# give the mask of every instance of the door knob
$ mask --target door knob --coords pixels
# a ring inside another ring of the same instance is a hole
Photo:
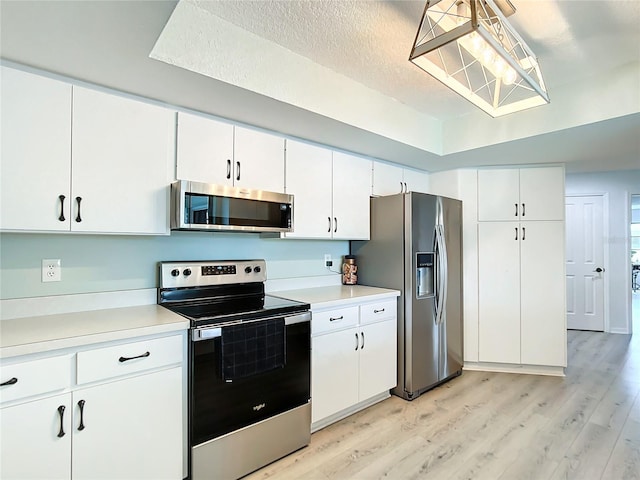
[[[597,273],[601,273],[605,271],[605,269],[600,267],[598,267],[593,271]]]

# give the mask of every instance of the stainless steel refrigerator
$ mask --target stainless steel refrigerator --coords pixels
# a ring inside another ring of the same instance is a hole
[[[398,385],[391,393],[409,400],[462,372],[463,354],[462,241],[462,201],[444,197],[412,192],[371,199],[371,240],[351,242],[351,253],[355,255],[358,267],[358,284],[390,288],[400,290],[398,317]]]

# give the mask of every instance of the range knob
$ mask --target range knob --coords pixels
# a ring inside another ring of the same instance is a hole
[[[247,274],[251,273],[252,269],[250,266],[246,266],[244,270],[246,274]]]
[[[173,269],[171,272],[171,276],[175,277],[179,276],[180,272],[179,269]]]
[[[255,273],[259,273],[261,271],[261,267],[259,266],[255,266],[253,270],[254,270]]]
[[[183,270],[183,274],[186,276],[192,275],[190,274],[192,273],[191,269],[187,268]]]

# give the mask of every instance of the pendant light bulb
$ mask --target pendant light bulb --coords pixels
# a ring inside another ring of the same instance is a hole
[[[506,85],[512,85],[515,81],[517,77],[517,73],[516,72],[513,68],[509,66],[506,70],[503,77],[503,83]]]

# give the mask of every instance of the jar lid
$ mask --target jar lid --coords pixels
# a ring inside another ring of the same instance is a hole
[[[345,255],[344,258],[347,259],[351,259],[355,260],[356,256],[354,255]]]

